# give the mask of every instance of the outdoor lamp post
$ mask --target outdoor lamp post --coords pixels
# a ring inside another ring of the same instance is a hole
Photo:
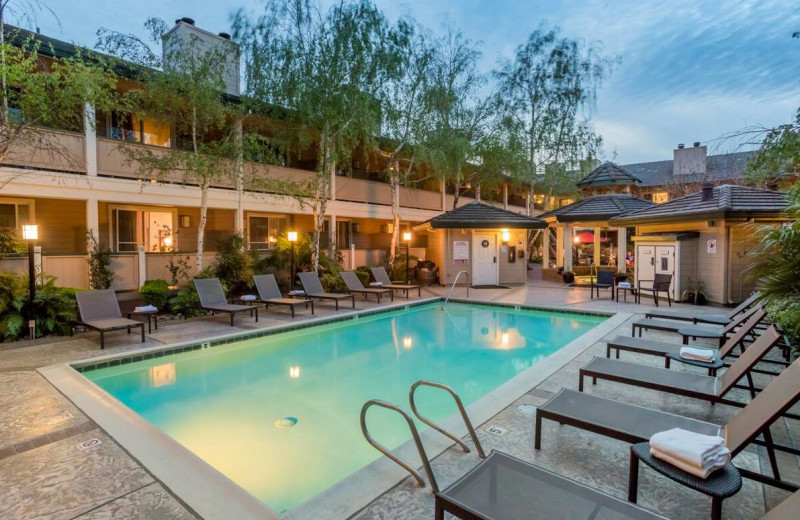
[[[407,231],[403,233],[403,239],[406,243],[406,284],[410,284],[409,267],[409,255],[411,236],[412,238],[411,232]]]
[[[295,231],[287,231],[287,239],[290,243],[290,283],[290,290],[293,291],[294,287],[295,267],[294,252],[295,243],[298,241],[298,233]]]
[[[23,239],[28,242],[29,285],[29,319],[28,324],[30,332],[30,339],[35,339],[35,325],[36,327],[34,302],[35,294],[35,272],[34,249],[34,243],[38,238],[38,225],[22,225],[22,231]]]

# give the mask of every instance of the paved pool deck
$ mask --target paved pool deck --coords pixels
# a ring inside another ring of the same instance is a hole
[[[35,371],[39,367],[138,349],[143,346],[133,334],[108,334],[105,351],[100,351],[96,332],[60,339],[0,345],[0,519],[197,518],[196,513],[176,496]],[[527,286],[505,289],[470,289],[469,299],[570,309],[618,312],[631,315],[627,320],[492,418],[476,427],[485,450],[501,450],[622,498],[626,496],[629,445],[569,427],[545,423],[542,451],[533,450],[533,410],[562,387],[577,388],[578,369],[595,355],[604,355],[605,340],[631,331],[629,321],[641,317],[653,303],[612,303],[605,291],[600,299],[590,299],[589,291],[532,279]],[[228,326],[227,316],[160,323],[158,330],[149,335],[144,346],[150,347],[282,325],[292,321],[288,311],[262,312],[259,324],[243,316],[237,318],[235,327]],[[736,411],[735,407],[709,405],[695,400],[600,381],[587,392],[724,424]],[[709,500],[647,470],[641,471],[640,503],[672,518],[708,518]],[[371,502],[351,518],[366,519],[432,519],[433,501],[429,489],[417,488],[409,477]],[[724,503],[724,518],[756,519],[788,494],[747,481],[741,492]],[[477,464],[477,458],[452,447],[435,458],[432,465],[442,488]],[[772,429],[777,441],[800,446],[800,421],[782,420]],[[787,478],[800,482],[800,467],[797,457],[779,454],[780,468]],[[764,454],[750,448],[737,458],[737,464],[767,469]],[[723,309],[675,304],[672,308],[707,313],[724,313]],[[333,306],[317,305],[317,317],[352,312],[346,308],[334,313]],[[627,359],[658,366],[659,359],[622,354]],[[357,310],[373,309],[378,305],[357,299]],[[425,290],[423,296],[443,295],[442,287]],[[505,431],[501,436],[486,431],[494,425]],[[458,287],[452,297],[464,298],[466,288]],[[647,337],[666,338],[670,335],[652,332]],[[310,319],[302,311],[294,321]]]

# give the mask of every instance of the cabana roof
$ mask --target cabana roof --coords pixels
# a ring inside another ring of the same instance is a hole
[[[764,218],[779,217],[788,204],[784,193],[771,190],[765,190],[744,186],[725,184],[704,190],[657,205],[628,213],[612,219],[615,223],[630,224],[649,222],[661,222],[716,218]]]
[[[415,229],[423,229],[427,227],[434,229],[496,229],[500,228],[517,229],[543,229],[547,227],[546,223],[539,219],[516,213],[475,201],[442,214],[416,226]]]
[[[576,184],[578,188],[582,189],[608,186],[627,185],[640,185],[642,180],[625,170],[624,168],[614,163],[608,161],[603,163],[588,174]]]
[[[559,222],[598,221],[609,220],[614,217],[653,206],[652,202],[629,195],[617,194],[608,194],[589,197],[538,216],[542,219],[554,219]]]

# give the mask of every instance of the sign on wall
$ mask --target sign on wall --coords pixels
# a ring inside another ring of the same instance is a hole
[[[709,239],[707,242],[707,253],[710,254],[716,254],[717,250],[717,243],[716,239]]]
[[[453,264],[469,264],[469,241],[453,241]]]

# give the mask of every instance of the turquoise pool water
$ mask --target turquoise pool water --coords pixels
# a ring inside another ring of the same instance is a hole
[[[365,442],[360,431],[359,416],[363,403],[372,398],[384,399],[408,408],[408,390],[412,383],[422,378],[451,385],[468,405],[605,320],[601,317],[452,303],[443,312],[437,303],[273,335],[191,352],[85,372],[86,377],[280,513],[299,504],[377,458],[380,454]],[[393,449],[411,437],[401,418],[373,407],[369,415],[370,430],[378,440]],[[420,412],[437,421],[455,413],[453,402],[433,389],[423,388],[417,393]]]

